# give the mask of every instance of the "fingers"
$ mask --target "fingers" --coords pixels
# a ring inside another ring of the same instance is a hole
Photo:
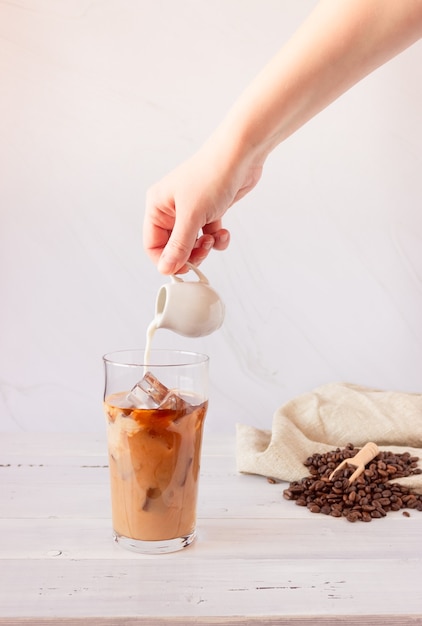
[[[160,272],[166,275],[170,274],[183,273],[189,268],[185,265],[187,261],[195,265],[201,264],[206,258],[212,249],[223,251],[228,247],[230,240],[230,234],[228,230],[224,229],[220,229],[212,234],[205,234],[196,239],[192,248],[189,253],[189,247],[174,242],[170,238],[159,259],[157,265]]]
[[[213,248],[216,250],[222,251],[226,249],[230,242],[230,232],[223,228],[222,228],[217,231],[213,233],[214,239],[214,243]]]
[[[145,251],[154,263],[158,264],[161,254],[169,239],[169,233],[171,229],[171,225],[163,225],[156,220],[153,211],[150,215],[146,214],[144,219],[143,230],[143,243]]]
[[[230,233],[225,229],[221,229],[211,235],[206,234],[198,238],[192,251],[189,260],[193,265],[198,265],[204,261],[212,249],[219,250],[224,250],[228,247],[230,239]]]
[[[195,244],[197,229],[194,234],[186,233],[183,238],[178,238],[177,233],[172,232],[169,239],[162,252],[157,265],[159,272],[166,275],[175,274],[184,268],[184,266],[189,259]]]

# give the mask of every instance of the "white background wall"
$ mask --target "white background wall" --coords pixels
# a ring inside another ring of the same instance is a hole
[[[145,189],[199,147],[246,84],[286,40],[316,3],[309,0],[159,0],[12,0],[0,2],[0,299],[0,430],[102,431],[102,354],[116,349],[143,347],[146,327],[152,318],[156,291],[167,279],[160,276],[140,247]],[[324,382],[344,381],[397,390],[422,392],[422,239],[421,174],[422,48],[420,42],[358,85],[283,144],[270,158],[259,187],[232,209],[225,222],[233,234],[229,251],[212,255],[202,268],[227,305],[225,327],[209,338],[189,340],[161,330],[156,335],[155,347],[179,347],[207,352],[211,358],[211,393],[208,429],[232,432],[237,421],[270,428],[273,411],[283,402]]]

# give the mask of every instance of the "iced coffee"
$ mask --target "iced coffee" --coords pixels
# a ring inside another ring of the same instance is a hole
[[[110,475],[113,531],[117,541],[126,547],[146,551],[143,542],[159,542],[163,551],[170,551],[173,539],[181,543],[175,549],[188,545],[195,537],[197,499],[200,465],[202,434],[208,401],[179,389],[169,389],[148,373],[143,380],[132,389],[111,393],[105,396],[104,407],[106,416]],[[147,380],[148,389],[144,388]]]

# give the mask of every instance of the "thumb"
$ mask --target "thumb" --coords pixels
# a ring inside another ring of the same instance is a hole
[[[163,251],[158,262],[158,271],[165,275],[177,273],[184,265],[188,260],[194,247],[196,241],[199,228],[197,228],[191,224],[187,225],[183,230],[175,222],[175,226]]]

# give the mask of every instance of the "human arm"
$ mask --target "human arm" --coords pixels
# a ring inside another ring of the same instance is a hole
[[[422,0],[321,0],[305,22],[241,95],[220,125],[197,153],[148,191],[144,227],[144,244],[146,251],[164,275],[181,270],[188,259],[197,264],[204,259],[211,248],[224,249],[228,246],[229,234],[222,226],[222,217],[229,207],[251,190],[259,180],[265,160],[275,147],[357,82],[422,37]]]

